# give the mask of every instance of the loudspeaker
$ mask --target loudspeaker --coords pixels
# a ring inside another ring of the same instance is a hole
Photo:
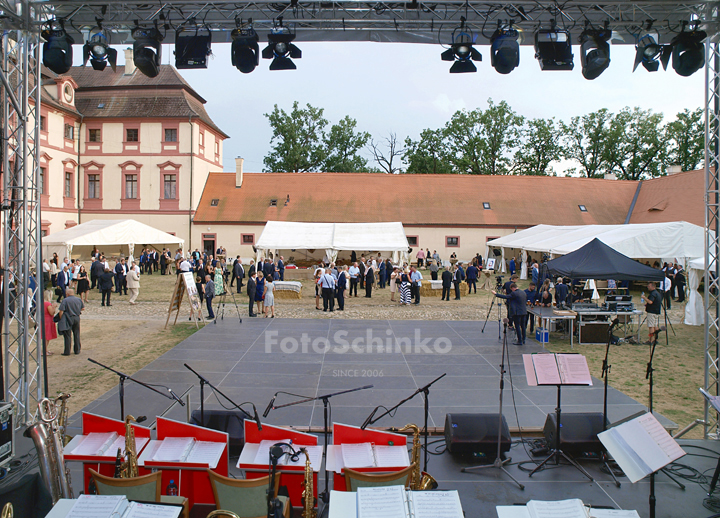
[[[578,342],[585,344],[605,344],[607,341],[609,325],[608,323],[593,323],[580,326],[578,332]]]
[[[454,414],[446,414],[445,429],[446,446],[448,451],[453,454],[482,453],[494,459],[497,453],[498,429],[498,414],[472,414],[468,413]],[[511,439],[506,419],[502,415],[501,434],[501,454],[509,451],[511,444]]]
[[[201,423],[201,414],[200,410],[194,410],[191,415],[190,424],[201,426],[211,429],[228,433],[229,437],[229,457],[239,456],[244,445],[244,431],[243,418],[239,412],[226,410],[211,410],[205,409],[204,416],[205,423]]]
[[[603,447],[596,434],[603,432],[603,413],[561,413],[560,449],[569,454],[576,455],[586,452],[600,453]],[[556,414],[552,413],[547,415],[544,427],[544,436],[550,449],[555,448],[557,424]]]

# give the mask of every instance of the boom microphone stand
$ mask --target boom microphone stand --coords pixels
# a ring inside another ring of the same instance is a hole
[[[603,422],[603,431],[607,431],[608,413],[608,379],[611,366],[608,362],[611,339],[613,328],[618,324],[619,319],[616,317],[608,328],[607,336],[606,351],[602,364],[602,372],[601,376],[604,380]],[[607,451],[603,448],[601,458],[604,464],[618,488],[622,486],[621,485],[608,463]]]
[[[501,452],[503,413],[502,415],[503,403],[504,377],[505,369],[505,360],[507,353],[507,330],[509,319],[505,318],[503,321],[503,343],[500,370],[499,412],[497,433],[498,437],[497,444],[497,455],[493,465],[484,465],[462,468],[460,472],[466,472],[477,469],[494,468],[499,469],[518,485],[521,490],[524,490],[524,486],[509,473],[505,466],[511,459],[509,458],[501,460],[502,450]]]

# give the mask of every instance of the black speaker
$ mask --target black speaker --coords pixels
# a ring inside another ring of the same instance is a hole
[[[482,453],[494,459],[497,453],[498,429],[498,414],[472,414],[468,413],[452,414],[447,413],[445,424],[445,438],[448,452],[455,454]],[[511,439],[506,419],[502,415],[501,434],[501,454],[509,451],[511,444]]]
[[[607,342],[609,325],[608,323],[593,323],[580,326],[578,332],[578,342],[585,344],[604,344]]]
[[[600,453],[603,447],[596,434],[603,432],[603,415],[600,411],[596,413],[561,413],[560,449],[571,455],[578,455],[585,452]],[[555,448],[557,424],[556,414],[552,413],[547,415],[544,427],[544,434],[549,448]]]
[[[201,422],[201,414],[200,410],[194,410],[191,415],[190,424],[201,426],[211,429],[228,433],[229,437],[229,457],[239,456],[244,445],[244,431],[243,418],[239,412],[226,410],[210,410],[206,409],[204,413],[204,418],[205,424]]]

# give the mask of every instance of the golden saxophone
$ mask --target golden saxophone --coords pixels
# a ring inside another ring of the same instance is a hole
[[[2,514],[1,512],[0,518],[13,518],[14,512],[12,503],[8,502],[9,503],[6,503],[2,510]]]
[[[139,476],[134,428],[132,427],[131,422],[137,422],[135,418],[131,415],[127,415],[125,421],[125,453],[124,451],[125,460],[120,462],[119,467],[119,478],[133,478]],[[118,450],[118,459],[120,459],[120,455]]]
[[[302,494],[303,504],[303,511],[301,517],[304,518],[317,518],[317,512],[315,509],[315,503],[313,481],[313,470],[311,465],[310,456],[307,450],[303,448],[301,451],[305,454],[306,458],[304,477],[304,488]]]
[[[421,453],[420,430],[418,426],[414,424],[408,424],[397,431],[401,432],[411,430],[413,434],[413,439],[410,464],[414,463],[415,466],[411,474],[410,485],[410,490],[423,490],[434,489],[438,487],[437,481],[429,474],[425,472],[421,472],[421,464],[420,459]]]
[[[231,511],[225,510],[215,510],[208,514],[206,518],[212,518],[216,517],[221,516],[232,518],[240,518],[240,516],[235,513]]]

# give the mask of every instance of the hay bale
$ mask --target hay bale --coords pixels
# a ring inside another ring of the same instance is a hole
[[[281,300],[283,299],[288,300],[297,300],[301,299],[302,295],[302,288],[300,292],[289,290],[277,290],[277,288],[274,292],[274,298]]]

